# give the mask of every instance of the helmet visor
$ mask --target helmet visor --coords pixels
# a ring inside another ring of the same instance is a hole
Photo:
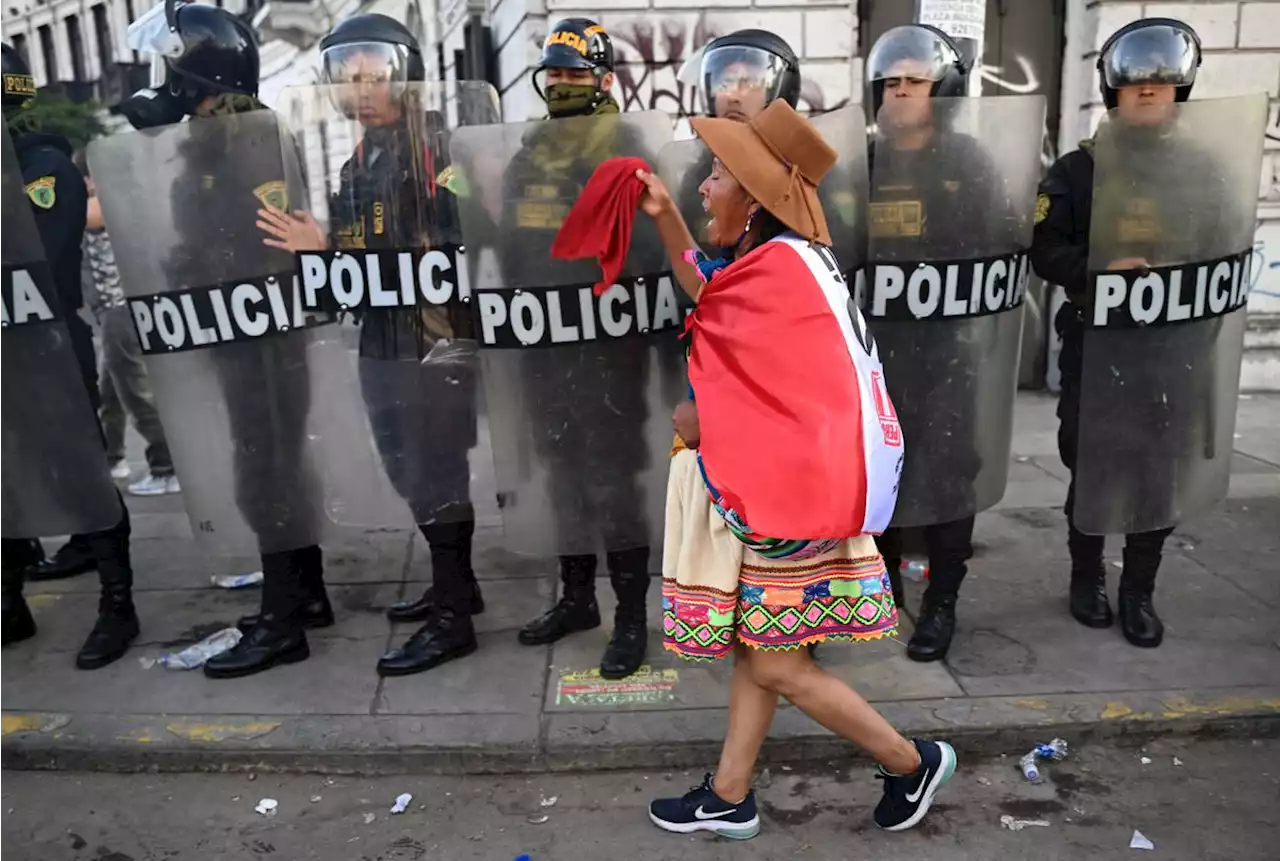
[[[952,46],[937,34],[925,28],[914,26],[902,26],[890,29],[875,43],[867,60],[867,74],[869,82],[903,78],[917,80],[939,81],[960,58]]]
[[[166,57],[180,57],[184,50],[184,44],[179,34],[169,28],[165,12],[165,3],[161,2],[146,12],[129,26],[127,32],[127,43],[133,51]],[[176,8],[180,9],[182,4],[178,4]]]
[[[748,121],[778,96],[783,85],[786,62],[780,57],[759,47],[740,45],[728,45],[707,49],[702,55],[701,74],[702,86],[708,112],[714,116]]]
[[[1198,52],[1194,37],[1184,27],[1162,24],[1135,29],[1117,39],[1101,57],[1105,84],[1112,89],[1141,84],[1161,84],[1181,87],[1193,85],[1196,75]]]
[[[353,118],[384,112],[388,103],[399,98],[403,93],[409,78],[409,52],[405,46],[381,42],[355,42],[330,47],[323,51],[321,57],[321,78],[324,83],[335,85],[329,88],[330,97],[335,107],[348,117]]]

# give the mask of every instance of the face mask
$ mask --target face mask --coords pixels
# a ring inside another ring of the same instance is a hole
[[[133,127],[140,130],[180,122],[186,115],[185,103],[166,89],[159,91],[147,88],[139,91],[119,104],[114,111],[125,116]]]
[[[557,83],[546,87],[546,100],[549,114],[554,117],[570,116],[583,114],[590,110],[598,97],[598,92],[595,84],[581,84]]]

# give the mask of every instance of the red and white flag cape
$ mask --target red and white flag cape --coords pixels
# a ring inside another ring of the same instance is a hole
[[[885,386],[881,360],[830,250],[787,234],[762,245],[718,273],[703,288],[690,323],[692,338],[689,374],[698,409],[701,457],[709,480],[754,533],[786,540],[851,537],[866,533],[879,534],[887,527],[895,507],[904,449],[900,425]]]

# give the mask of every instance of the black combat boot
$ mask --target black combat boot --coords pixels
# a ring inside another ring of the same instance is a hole
[[[387,611],[387,618],[393,622],[427,622],[438,605],[435,583],[437,573],[444,569],[449,576],[456,576],[466,583],[466,604],[458,610],[474,616],[484,612],[484,602],[471,562],[472,542],[475,520],[465,520],[458,523],[434,524],[423,524],[419,526],[430,547],[433,575],[433,586],[429,586],[419,598],[394,603]]]
[[[36,626],[23,596],[24,571],[45,558],[39,539],[0,539],[0,571],[3,577],[3,621],[0,627],[4,646],[27,639],[36,634]]]
[[[1106,590],[1106,573],[1103,560],[1105,541],[1103,536],[1084,535],[1070,525],[1068,544],[1071,557],[1070,606],[1071,615],[1080,623],[1091,628],[1106,628],[1112,625],[1113,617]]]
[[[1149,548],[1135,548],[1127,545],[1124,551],[1124,567],[1119,586],[1119,612],[1121,628],[1126,639],[1133,645],[1144,648],[1156,648],[1163,642],[1164,626],[1153,605],[1153,598],[1156,576],[1160,562],[1160,552],[1157,548],[1153,554]]]
[[[256,624],[232,649],[211,658],[204,665],[205,676],[214,679],[236,678],[255,674],[279,665],[297,663],[309,657],[310,652],[301,617],[301,609],[307,596],[303,586],[303,564],[311,547],[298,551],[284,551],[262,555],[263,573],[263,611]]]
[[[942,660],[947,654],[954,634],[956,622],[955,609],[957,598],[955,594],[946,594],[932,595],[925,593],[916,627],[908,643],[907,654],[910,659],[919,662],[928,662]]]
[[[68,542],[56,551],[52,558],[44,558],[42,550],[39,560],[34,562],[25,572],[25,580],[35,582],[68,578],[95,570],[96,563],[90,547],[90,540],[88,536],[72,536]]]
[[[600,626],[601,622],[595,591],[595,577],[597,558],[593,555],[561,556],[562,597],[551,610],[526,624],[518,634],[519,643],[526,645],[541,645],[553,643],[570,633],[592,629]]]
[[[471,615],[443,607],[437,607],[425,625],[412,635],[405,645],[386,654],[378,661],[377,671],[380,676],[403,676],[424,672],[442,664],[470,654],[477,650],[477,640]]]
[[[608,553],[606,561],[617,600],[614,629],[600,664],[601,676],[606,679],[620,679],[630,675],[640,668],[646,657],[648,641],[646,599],[650,578],[647,568],[649,552],[647,547],[632,550]]]
[[[299,620],[304,628],[315,629],[330,627],[335,624],[335,617],[323,579],[323,567],[322,552],[320,546],[312,546],[296,551],[301,570],[301,581],[302,591],[306,598],[298,612]],[[258,624],[262,611],[258,613],[244,616],[237,621],[237,626],[243,634],[247,634]]]
[[[101,590],[98,619],[76,658],[76,666],[85,671],[107,666],[122,657],[140,633],[140,627],[132,599],[132,585],[133,575],[130,558],[128,518],[121,525],[110,531],[88,536],[88,542],[99,576]]]

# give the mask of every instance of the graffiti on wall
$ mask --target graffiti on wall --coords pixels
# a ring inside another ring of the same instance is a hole
[[[710,26],[699,16],[697,23],[691,27],[681,20],[656,21],[638,18],[610,29],[618,59],[616,73],[622,110],[659,110],[681,117],[687,117],[702,112],[696,89],[678,80],[677,75],[683,59],[722,33]],[[850,102],[848,96],[837,97],[824,91],[823,86],[806,76],[802,81],[801,107],[813,112],[834,110]]]

